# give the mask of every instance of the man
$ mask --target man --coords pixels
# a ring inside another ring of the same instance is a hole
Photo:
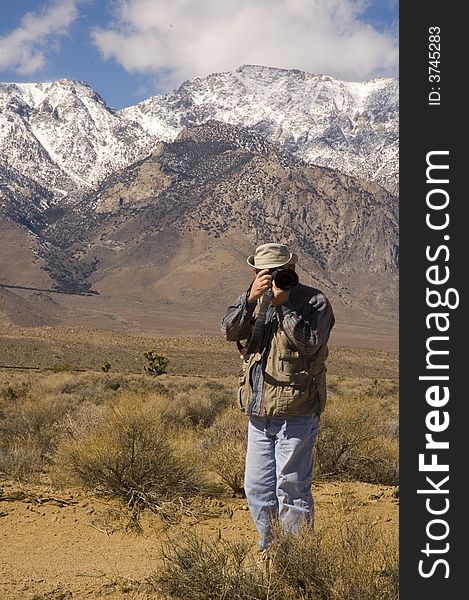
[[[255,277],[249,288],[227,310],[222,322],[222,329],[228,341],[236,341],[243,357],[243,365],[239,381],[239,402],[249,416],[245,477],[245,490],[251,514],[261,537],[259,549],[266,551],[272,542],[272,525],[277,519],[285,531],[296,532],[303,523],[312,523],[314,507],[311,486],[314,444],[318,433],[320,415],[326,404],[326,372],[327,342],[335,320],[330,303],[320,290],[300,284],[295,269],[298,258],[284,245],[276,243],[260,245],[246,261],[254,270]],[[247,339],[246,346],[240,343]]]

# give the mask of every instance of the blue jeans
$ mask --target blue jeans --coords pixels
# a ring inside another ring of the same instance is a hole
[[[314,505],[311,489],[311,483],[313,463],[313,450],[319,427],[319,415],[313,414],[305,416],[264,418],[251,416],[248,427],[248,442],[245,473],[245,490],[251,514],[261,538],[260,549],[266,549],[272,541],[272,524],[277,518],[284,531],[296,533],[303,523],[313,523]]]

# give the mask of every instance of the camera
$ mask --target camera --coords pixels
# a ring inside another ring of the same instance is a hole
[[[276,268],[268,270],[272,277],[274,282],[277,288],[285,291],[290,289],[299,283],[299,278],[295,271],[289,269]]]

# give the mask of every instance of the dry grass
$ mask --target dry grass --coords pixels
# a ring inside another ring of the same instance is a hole
[[[221,411],[234,404],[235,390],[226,384],[208,379],[203,380],[168,382],[167,387],[172,400],[163,411],[163,418],[169,423],[181,426],[201,426],[206,429],[213,423]]]
[[[96,425],[106,407],[111,406],[128,393],[147,402],[151,401],[165,423],[180,427],[209,426],[221,410],[232,403],[234,389],[221,382],[199,378],[180,378],[172,376],[156,378],[146,375],[118,375],[98,372],[76,373],[62,371],[55,373],[16,373],[0,374],[0,472],[9,477],[24,480],[31,480],[46,469],[61,439],[76,436]]]
[[[146,375],[119,375],[108,373],[80,373],[61,372],[45,374],[28,373],[0,379],[0,471],[11,478],[32,479],[47,468],[62,440],[90,435],[103,417],[103,413],[127,396],[137,403],[150,404],[167,430],[173,428],[172,443],[185,436],[186,458],[196,463],[200,448],[197,436],[186,434],[202,428],[203,451],[208,468],[219,474],[236,494],[242,492],[246,435],[246,417],[234,409],[235,388],[230,380],[179,377],[166,375],[157,378]],[[329,400],[322,418],[316,450],[315,477],[341,478],[394,485],[398,478],[398,455],[397,384],[392,380],[347,378],[331,376],[329,386]]]
[[[398,600],[398,567],[397,544],[395,537],[375,528],[372,524],[353,515],[348,517],[339,514],[334,523],[324,527],[315,532],[306,527],[295,535],[280,533],[272,552],[273,570],[295,594],[297,598],[311,599],[316,598],[347,600],[358,598],[362,600]]]
[[[17,439],[13,438],[6,444],[4,440],[0,445],[0,474],[16,480],[23,481],[32,479],[35,475],[43,470],[46,462],[42,447],[33,439],[29,438]]]
[[[59,394],[53,394],[47,393],[38,397],[31,395],[31,391],[23,388],[20,394],[12,392],[12,388],[7,388],[6,392],[0,396],[0,472],[18,480],[30,479],[43,470],[58,443],[59,435],[59,424],[73,404],[73,398]]]
[[[220,476],[236,495],[242,495],[244,491],[244,479],[245,459],[247,444],[247,417],[237,409],[228,408],[218,416],[212,426],[206,430],[202,443],[204,455],[210,468]]]
[[[121,498],[136,517],[146,507],[164,516],[170,505],[179,503],[200,493],[203,487],[203,475],[192,463],[182,460],[174,451],[171,445],[168,431],[163,427],[160,413],[156,410],[154,403],[146,403],[138,396],[128,393],[119,398],[118,402],[110,406],[96,419],[96,415],[80,430],[77,437],[63,441],[57,452],[55,462],[57,468],[65,474],[68,480],[110,498]]]
[[[256,573],[247,571],[244,567],[251,545],[241,542],[216,542],[204,539],[196,534],[190,534],[181,540],[171,540],[163,554],[164,566],[153,578],[155,587],[171,598],[190,600],[222,599],[229,600],[245,600],[249,598],[260,598],[258,586],[261,580]]]
[[[339,512],[333,522],[314,533],[310,527],[305,527],[294,535],[277,530],[275,545],[271,548],[268,561],[260,565],[250,547],[243,543],[207,540],[194,533],[181,540],[170,540],[165,551],[163,568],[152,577],[155,587],[171,598],[193,600],[217,599],[224,600],[318,600],[398,600],[398,560],[396,539],[375,528],[369,523]]]
[[[140,512],[145,508],[156,511],[170,528],[175,522],[192,523],[211,515],[205,493],[207,480],[224,481],[236,494],[242,494],[246,440],[246,416],[234,409],[237,359],[226,361],[228,354],[224,345],[214,341],[208,348],[211,355],[201,357],[187,341],[175,344],[179,357],[173,361],[170,342],[163,350],[182,372],[199,374],[198,378],[169,374],[157,378],[142,374],[90,372],[22,373],[0,372],[0,477],[27,480],[44,477],[54,485],[80,487],[110,498],[119,498],[122,506],[96,516],[119,529],[138,531]],[[294,537],[279,531],[268,571],[257,567],[255,550],[243,544],[209,540],[196,535],[172,540],[166,548],[163,568],[139,589],[139,582],[123,581],[113,584],[113,591],[131,594],[158,594],[162,598],[252,600],[397,600],[397,539],[385,536],[381,527],[357,518],[358,508],[342,498],[335,508],[333,523],[321,522],[314,533],[307,528]],[[374,371],[374,356],[342,351],[329,364],[329,401],[322,419],[316,454],[315,478],[343,479],[388,484],[397,483],[397,387],[394,363],[387,363],[387,355],[379,353]],[[343,356],[347,361],[347,374],[333,369]]]
[[[333,383],[326,409],[321,418],[321,425],[316,446],[315,477],[341,478],[390,485],[398,485],[398,439],[397,402],[396,389],[387,382],[355,382],[347,381],[342,388],[341,383]],[[382,392],[387,389],[385,396]]]

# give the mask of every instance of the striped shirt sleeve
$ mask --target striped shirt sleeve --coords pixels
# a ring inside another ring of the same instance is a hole
[[[257,302],[249,302],[247,299],[247,292],[244,292],[235,302],[228,307],[222,320],[221,329],[222,333],[228,341],[235,341],[244,339],[248,339],[251,333],[254,320],[253,317],[254,310],[256,306]]]
[[[310,304],[306,302],[300,307],[293,306],[288,303],[280,307],[281,314],[280,315],[283,329],[292,345],[302,354],[308,356],[314,355],[328,340],[330,332],[334,326],[335,320],[332,308],[328,300],[324,310],[319,311]]]

